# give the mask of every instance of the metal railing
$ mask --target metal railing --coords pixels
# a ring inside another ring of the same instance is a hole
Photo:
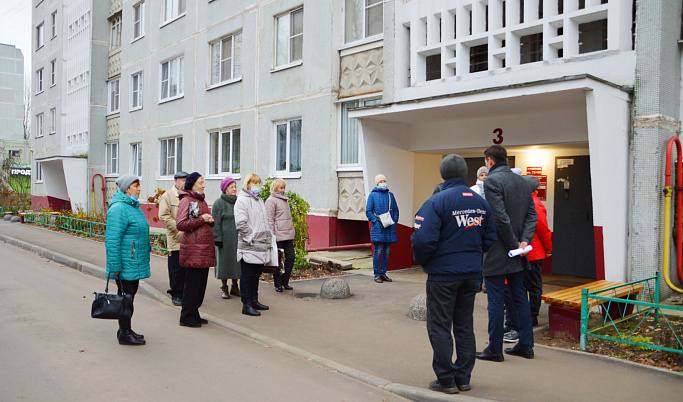
[[[47,227],[51,227],[72,232],[85,237],[91,237],[104,238],[106,233],[106,223],[98,222],[89,220],[64,216],[56,214],[49,214],[36,212],[34,213],[25,213],[23,222],[35,224]],[[150,232],[149,235],[152,248],[164,252],[168,253],[166,242],[166,235],[162,233],[158,233]]]
[[[659,272],[655,276],[605,289],[589,292],[587,288],[582,289],[581,312],[581,325],[580,348],[585,351],[588,337],[619,342],[637,346],[683,354],[683,344],[680,333],[677,333],[663,310],[683,311],[683,307],[670,306],[660,304],[659,285],[660,285]],[[654,322],[658,324],[661,318],[673,335],[678,347],[674,348],[639,341],[642,337],[634,337],[649,317],[653,318]],[[602,321],[600,325],[594,328],[588,329],[590,306],[600,305],[603,311]],[[621,298],[597,295],[603,293],[629,286],[634,292],[629,291],[627,298]],[[630,297],[636,295],[635,286],[642,283],[644,288],[639,300]],[[635,325],[628,325],[628,321],[643,315],[642,319]],[[598,333],[612,328],[617,335],[613,336]],[[612,313],[617,311],[616,317],[612,317]],[[654,280],[654,286],[650,283]],[[627,306],[632,306],[632,310]]]

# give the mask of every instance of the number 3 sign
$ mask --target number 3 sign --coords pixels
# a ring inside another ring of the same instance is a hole
[[[492,141],[494,145],[499,145],[503,143],[503,131],[501,128],[497,128],[493,130],[493,133],[497,135]]]

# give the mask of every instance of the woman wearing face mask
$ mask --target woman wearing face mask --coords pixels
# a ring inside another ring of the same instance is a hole
[[[257,310],[269,310],[268,306],[261,304],[258,300],[258,292],[259,278],[263,270],[264,264],[270,262],[272,247],[272,235],[268,221],[265,205],[260,196],[262,182],[259,176],[253,172],[246,176],[241,190],[238,194],[234,209],[235,213],[235,221],[238,233],[237,258],[241,265],[241,297],[243,304],[242,314],[253,316],[258,316],[262,314]]]
[[[198,310],[203,302],[207,283],[209,267],[216,266],[215,242],[212,228],[215,222],[205,201],[204,188],[205,188],[204,179],[197,171],[187,175],[184,190],[177,191],[180,197],[176,221],[177,229],[183,232],[180,248],[180,264],[185,274],[180,321],[180,325],[195,328],[209,322],[201,317]]]
[[[289,281],[293,267],[295,258],[295,251],[293,241],[295,237],[295,231],[288,199],[285,195],[286,183],[283,179],[275,179],[271,185],[271,193],[265,204],[272,233],[276,236],[277,246],[280,249],[284,249],[285,258],[284,265],[285,272],[281,275],[278,271],[274,276],[274,284],[276,292],[282,292],[283,288],[289,290],[294,289],[289,285]]]
[[[485,199],[484,186],[484,181],[488,175],[488,170],[485,166],[481,166],[477,171],[477,179],[476,184],[470,187],[472,191],[478,194]]]
[[[217,263],[215,267],[215,275],[222,283],[221,290],[223,299],[229,299],[231,295],[240,296],[239,290],[237,282],[240,276],[240,265],[236,258],[237,248],[237,229],[235,224],[234,207],[236,200],[237,187],[235,182],[232,178],[228,177],[222,180],[220,186],[222,194],[213,204],[212,215],[216,223],[213,229],[214,236],[217,249]],[[228,279],[232,279],[232,289],[228,289]]]
[[[396,224],[399,218],[399,210],[394,197],[389,190],[386,178],[383,174],[378,174],[375,178],[376,186],[372,191],[368,198],[366,206],[366,215],[368,219],[372,224],[371,233],[371,240],[374,246],[373,259],[374,279],[376,283],[389,282],[393,281],[386,276],[387,267],[391,243],[397,242],[397,235]],[[395,223],[383,229],[378,216],[387,212],[390,211],[390,216]]]
[[[139,284],[139,280],[150,277],[150,255],[151,247],[149,239],[149,225],[138,201],[141,190],[139,178],[135,175],[128,174],[120,176],[115,183],[119,187],[109,204],[105,237],[106,255],[106,273],[108,278],[117,279],[118,295],[125,293],[135,297]],[[119,329],[116,337],[121,345],[145,345],[144,336],[133,331],[131,327],[131,319],[119,319]]]

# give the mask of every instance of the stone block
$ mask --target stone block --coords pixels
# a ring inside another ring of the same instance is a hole
[[[344,280],[340,278],[331,278],[322,283],[320,294],[321,298],[332,299],[343,299],[351,297],[350,289],[348,283]]]
[[[20,222],[21,220],[22,219],[18,216],[12,216],[11,218],[11,222]]]
[[[413,298],[409,306],[409,317],[414,320],[425,321],[427,320],[427,308],[426,295],[422,294]]]

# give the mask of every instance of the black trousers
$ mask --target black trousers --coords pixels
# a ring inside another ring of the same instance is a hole
[[[184,279],[184,287],[182,297],[183,301],[181,310],[180,321],[184,323],[199,323],[201,318],[198,310],[202,305],[204,298],[207,284],[209,268],[183,268],[185,276]]]
[[[240,279],[241,288],[240,290],[242,303],[247,304],[258,299],[258,293],[259,279],[263,271],[263,264],[250,264],[241,259],[241,274]]]
[[[284,249],[284,273],[282,274],[278,273],[274,274],[274,286],[279,287],[283,285],[288,285],[291,275],[295,260],[295,251],[294,247],[293,240],[287,240],[285,241],[277,242],[277,247],[280,249]]]
[[[541,305],[542,287],[542,280],[541,271],[544,259],[529,262],[532,269],[524,271],[524,282],[525,288],[528,294],[531,317],[533,318],[539,315]],[[506,321],[505,326],[510,329],[519,330],[518,320],[517,315],[512,302],[512,298],[508,287],[506,285],[505,297]]]
[[[179,262],[179,251],[177,250],[175,251],[171,251],[168,257],[168,269],[170,288],[167,292],[173,297],[177,297],[182,298],[184,289],[185,274]]]
[[[427,329],[429,338],[433,351],[433,358],[432,367],[439,381],[443,384],[451,384],[454,380],[456,384],[464,385],[470,383],[470,377],[475,363],[476,349],[476,342],[473,327],[473,308],[478,285],[478,279],[448,282],[427,281],[426,285],[427,305]],[[455,338],[456,360],[453,364],[453,339],[451,331]]]
[[[130,281],[122,280],[116,280],[118,290],[117,293],[118,295],[122,295],[123,293],[131,295],[134,302],[134,297],[137,292],[139,285],[139,280]],[[131,329],[131,317],[126,319],[119,319],[119,328],[124,329]],[[131,312],[134,312],[134,304],[131,308]]]

